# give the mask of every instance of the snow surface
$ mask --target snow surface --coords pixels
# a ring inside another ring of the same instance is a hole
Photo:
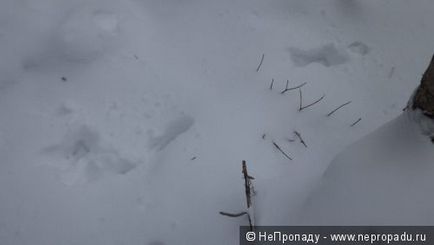
[[[404,0],[364,1],[351,0],[297,1],[222,0],[218,1],[178,0],[78,0],[74,1],[60,0],[2,0],[0,4],[0,147],[0,244],[81,244],[103,245],[118,244],[237,244],[238,226],[248,224],[245,218],[233,219],[220,215],[218,211],[235,212],[246,210],[241,174],[241,161],[246,159],[255,188],[255,224],[260,225],[295,224],[305,199],[334,156],[348,145],[400,114],[412,90],[416,87],[433,50],[434,37],[431,30],[433,1],[421,0],[416,3]],[[287,79],[290,87],[308,82],[302,89],[304,106],[325,95],[321,102],[300,112],[298,90],[281,94]],[[290,162],[273,145],[274,141],[294,159]],[[353,101],[329,117],[324,115],[349,100]],[[300,132],[308,147],[304,147],[293,134],[294,130]],[[263,53],[263,65],[255,72]],[[361,121],[354,127],[349,126],[361,117]],[[268,89],[273,78],[273,90]]]

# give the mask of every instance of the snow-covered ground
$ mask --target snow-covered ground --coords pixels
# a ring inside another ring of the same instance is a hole
[[[156,245],[183,244],[237,244],[238,226],[247,224],[246,218],[233,219],[220,215],[218,211],[237,212],[246,209],[241,174],[241,161],[246,159],[251,176],[255,177],[255,216],[257,225],[275,225],[294,224],[307,195],[337,153],[345,147],[401,113],[434,50],[432,30],[434,1],[426,0],[413,1],[401,0],[308,0],[290,1],[230,0],[210,1],[188,0],[75,0],[1,0],[0,8],[0,244],[14,245],[81,244],[103,245],[136,244]],[[324,100],[299,112],[299,91],[293,90],[281,94],[288,79],[290,88],[302,84],[303,106],[325,95]],[[352,101],[328,118],[326,114],[347,101]],[[273,141],[294,160],[289,160],[274,147]],[[293,131],[299,131],[307,146],[300,143]],[[349,126],[359,118],[363,119],[353,127]],[[264,61],[256,71],[263,53]],[[273,78],[273,89],[268,89]]]

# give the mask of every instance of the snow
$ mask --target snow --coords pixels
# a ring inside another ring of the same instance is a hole
[[[246,217],[233,219],[220,215],[219,211],[245,210],[241,161],[246,160],[250,175],[254,176],[255,198],[254,216],[256,225],[296,224],[306,199],[330,163],[344,148],[393,118],[397,117],[386,136],[398,130],[402,135],[410,133],[393,125],[408,124],[405,116],[400,116],[408,98],[417,85],[433,49],[434,38],[431,33],[433,1],[421,0],[417,4],[402,0],[386,1],[328,0],[319,2],[314,0],[265,2],[257,0],[216,1],[178,0],[75,1],[57,0],[21,1],[5,0],[0,3],[0,168],[0,240],[2,244],[90,244],[94,245],[127,244],[237,244],[238,226],[247,224]],[[416,187],[428,182],[430,166],[421,162],[421,167],[410,170]],[[299,112],[299,91],[295,90],[281,94],[289,79],[289,88],[307,82],[301,89],[304,106],[325,95],[322,101]],[[407,221],[426,223],[430,220],[402,216],[389,222]],[[328,118],[326,114],[347,101],[353,101]],[[291,162],[273,146],[273,141],[292,157]],[[429,158],[428,145],[422,140],[421,151]],[[297,140],[294,131],[300,132],[308,148]],[[385,150],[403,149],[406,145],[398,143]],[[256,71],[263,53],[265,58],[260,70]],[[349,126],[359,118],[363,118],[355,127]],[[422,198],[421,193],[412,193],[414,198]],[[273,78],[273,90],[268,89]],[[417,181],[418,174],[426,177]],[[415,136],[409,140],[420,142]],[[396,169],[399,178],[404,175]],[[428,209],[422,201],[419,206]],[[413,155],[419,150],[411,148]]]

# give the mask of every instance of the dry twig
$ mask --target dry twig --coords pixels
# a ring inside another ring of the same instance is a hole
[[[286,86],[285,90],[284,90],[280,93],[283,94],[289,91],[301,88],[302,87],[308,83],[305,82],[297,86],[289,88],[288,87],[289,80],[287,80]]]
[[[248,174],[246,163],[247,162],[243,160],[242,165],[242,171],[244,178],[245,182],[244,180],[246,198],[247,210],[247,214],[249,222],[250,230],[253,231],[254,227],[254,222],[249,212],[251,210],[252,204],[252,191],[253,187],[251,182],[254,178]]]
[[[335,109],[331,111],[331,112],[327,114],[327,117],[331,116],[331,115],[341,108],[351,103],[353,101],[349,101],[339,106]]]
[[[299,101],[300,99],[299,106],[299,111],[301,111],[316,104],[322,100],[325,96],[326,95],[324,95],[312,103],[305,106],[301,105],[303,104],[302,101],[302,92],[300,87],[299,89]]]
[[[301,135],[298,131],[294,131],[294,133],[299,139],[301,144],[302,143],[307,149],[307,145],[303,139]]]
[[[289,155],[284,152],[278,144],[273,141],[272,144],[273,142],[273,144],[276,148],[277,149],[287,158],[290,160],[292,160],[292,159]]]
[[[302,92],[300,87],[299,89],[299,111],[303,110],[302,109]]]
[[[274,78],[273,78],[270,85],[269,89],[272,90],[273,88],[274,82]]]
[[[362,120],[362,118],[359,118],[359,119],[355,121],[355,122],[350,125],[350,127],[353,127],[354,126]]]
[[[262,65],[264,58],[264,56],[266,55],[262,54],[260,62],[256,70],[256,72],[259,72],[260,68]]]
[[[243,159],[242,164],[242,171],[244,179],[245,194],[246,200],[247,211],[245,211],[237,213],[219,212],[219,214],[230,217],[239,217],[245,215],[247,215],[249,223],[250,231],[253,231],[255,225],[254,218],[253,205],[252,198],[255,194],[252,182],[251,182],[254,178],[248,174],[246,163]]]
[[[224,216],[233,217],[239,217],[247,214],[247,212],[234,213],[236,214],[221,211],[221,212],[218,213]]]

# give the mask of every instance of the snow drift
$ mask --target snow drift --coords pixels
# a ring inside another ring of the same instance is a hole
[[[422,83],[411,98],[404,112],[399,116],[342,152],[331,164],[325,173],[319,187],[310,198],[303,213],[302,222],[309,224],[332,225],[434,225],[434,197],[431,190],[434,185],[434,146],[432,138],[434,134],[434,120],[426,114],[425,108],[416,106],[416,97],[423,101],[425,106],[432,106],[433,102],[430,98],[430,91],[425,91],[424,98],[419,95],[421,87],[433,84],[434,80],[430,75],[434,66],[434,62],[433,60],[422,78]]]

